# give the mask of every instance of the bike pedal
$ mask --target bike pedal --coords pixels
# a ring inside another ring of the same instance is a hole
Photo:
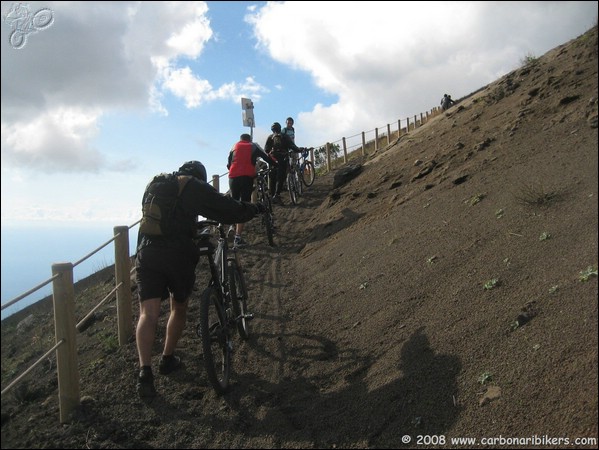
[[[244,319],[247,320],[252,320],[254,318],[254,314],[252,313],[248,313],[244,315]]]

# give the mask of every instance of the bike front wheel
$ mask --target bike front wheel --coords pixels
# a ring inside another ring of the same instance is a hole
[[[251,316],[247,310],[247,299],[248,297],[244,278],[240,267],[235,259],[228,260],[228,266],[229,286],[233,310],[236,320],[237,328],[241,338],[245,340],[249,339],[249,320],[251,320]]]
[[[298,199],[297,191],[295,183],[296,180],[291,172],[287,174],[287,186],[290,198],[290,200],[293,205],[297,205]]]
[[[222,394],[228,391],[231,372],[231,368],[232,338],[228,326],[226,314],[222,306],[221,295],[215,286],[210,286],[203,293],[200,302],[200,312],[199,333],[201,340],[203,352],[203,358],[208,380],[218,394]]]
[[[310,187],[314,183],[316,174],[313,162],[308,160],[306,160],[301,167],[300,176],[305,186]]]

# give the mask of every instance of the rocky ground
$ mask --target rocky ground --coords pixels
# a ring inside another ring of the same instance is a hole
[[[158,397],[148,403],[137,398],[134,382],[137,360],[135,343],[117,346],[114,300],[99,310],[96,321],[78,336],[82,402],[70,422],[60,425],[55,362],[52,357],[31,372],[16,388],[2,395],[2,448],[597,448],[598,429],[597,162],[597,28],[551,51],[463,99],[446,112],[375,153],[350,161],[356,178],[333,188],[341,169],[319,176],[297,206],[277,206],[278,232],[274,249],[268,246],[256,220],[249,223],[246,235],[251,244],[241,255],[250,289],[250,306],[254,314],[249,342],[237,341],[232,391],[217,397],[205,377],[195,325],[206,268],[199,266],[198,288],[191,302],[189,324],[177,350],[184,360],[183,370],[157,378]],[[2,322],[2,383],[3,387],[54,344],[51,305],[42,303]],[[85,315],[115,283],[110,272],[103,272],[77,290],[78,317]],[[154,353],[160,354],[164,334],[165,308]],[[455,441],[460,438],[476,438],[476,442]],[[16,325],[30,315],[29,324]]]

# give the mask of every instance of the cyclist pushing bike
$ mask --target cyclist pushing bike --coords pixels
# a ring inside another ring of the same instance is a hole
[[[153,178],[147,186],[142,199],[142,219],[140,224],[135,268],[140,306],[140,313],[136,331],[136,337],[140,368],[137,380],[137,390],[140,397],[152,397],[156,395],[153,379],[152,362],[152,350],[161,307],[161,301],[170,298],[170,315],[167,325],[163,352],[158,367],[160,373],[166,375],[181,367],[181,361],[174,351],[185,327],[188,301],[194,287],[196,266],[199,260],[199,251],[194,242],[197,232],[197,217],[201,216],[228,224],[248,221],[264,211],[263,205],[239,201],[221,194],[207,182],[206,168],[198,161],[190,161],[183,164],[176,172],[159,174]]]
[[[280,123],[274,122],[271,127],[272,134],[268,136],[265,145],[265,150],[272,158],[276,160],[278,164],[277,169],[270,177],[270,191],[273,202],[283,204],[282,199],[280,197],[281,192],[286,182],[286,178],[289,164],[288,155],[289,150],[300,154],[301,149],[295,145],[288,135],[280,133],[282,129]]]
[[[272,159],[257,143],[253,143],[250,135],[245,133],[240,136],[240,140],[231,149],[228,158],[227,168],[229,171],[229,184],[231,195],[234,199],[250,202],[256,175],[256,164],[258,157],[267,162],[271,166],[276,166],[277,162]],[[242,234],[244,227],[244,223],[238,223],[235,230],[234,247],[242,247],[248,244],[242,238]]]

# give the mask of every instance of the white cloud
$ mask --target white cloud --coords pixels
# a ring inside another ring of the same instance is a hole
[[[442,93],[449,92],[456,98],[466,95],[516,68],[524,55],[531,52],[539,55],[589,29],[597,19],[595,2],[345,2],[341,8],[337,2],[269,2],[266,6],[247,16],[246,20],[254,26],[258,47],[275,60],[309,73],[319,87],[338,98],[336,103],[326,106],[319,104],[299,115],[303,127],[310,130],[314,142],[324,142],[334,136],[347,136],[368,126],[380,126],[393,119],[410,117],[437,105]]]
[[[200,54],[206,41],[211,38],[212,32],[205,16],[208,6],[203,2],[32,2],[25,5],[33,11],[45,6],[53,11],[55,21],[52,26],[30,37],[28,44],[20,50],[11,47],[8,38],[11,28],[4,22],[2,29],[2,164],[42,171],[94,171],[110,170],[118,165],[94,148],[91,142],[98,132],[99,121],[105,114],[118,111],[150,109],[166,114],[166,108],[161,104],[162,94],[155,84],[165,70],[175,76],[163,86],[174,89],[175,93],[183,92],[187,102],[199,101],[204,87],[191,76],[184,78],[185,69],[173,69],[173,64],[180,58],[195,58]],[[8,5],[3,2],[3,16]]]

